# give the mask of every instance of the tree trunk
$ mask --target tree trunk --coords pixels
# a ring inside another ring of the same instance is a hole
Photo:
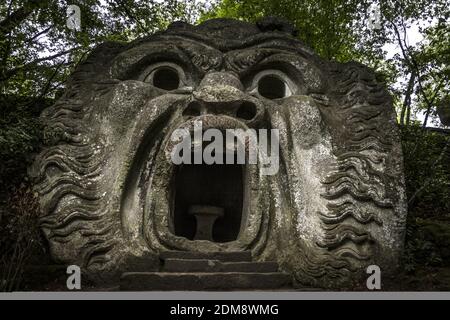
[[[402,126],[405,125],[405,115],[407,120],[406,122],[407,126],[409,124],[410,114],[411,96],[414,88],[415,80],[416,75],[414,71],[412,71],[410,77],[404,99],[402,107],[400,119],[400,123]]]

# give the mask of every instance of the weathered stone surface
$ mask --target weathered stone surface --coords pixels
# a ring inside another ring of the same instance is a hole
[[[122,271],[126,272],[143,272],[158,271],[161,266],[161,262],[158,256],[154,254],[146,254],[139,257],[131,256],[124,260]]]
[[[228,273],[124,273],[121,278],[120,283],[121,290],[128,291],[178,291],[191,290],[195,291],[214,290],[232,290],[255,289],[275,289],[288,288],[292,281],[291,276],[286,273],[239,273],[232,272]]]
[[[49,242],[51,254],[58,262],[81,265],[86,273],[101,273],[102,278],[128,268],[130,256],[138,258],[171,250],[197,253],[250,251],[254,261],[275,261],[301,285],[338,288],[362,281],[367,265],[378,264],[385,274],[395,272],[403,246],[406,212],[401,146],[392,102],[383,85],[377,82],[372,71],[357,62],[342,64],[322,60],[293,36],[293,29],[284,22],[271,18],[256,24],[224,19],[209,20],[195,27],[185,23],[175,23],[166,30],[128,44],[106,43],[96,48],[73,74],[62,97],[42,114],[47,145],[38,156],[30,171],[35,180],[42,211],[42,228]],[[279,171],[274,175],[264,175],[262,165],[207,167],[174,166],[167,157],[171,134],[176,129],[188,126],[196,121],[203,121],[205,127],[222,129],[279,129]],[[194,217],[184,214],[190,205],[208,205],[224,208],[225,214],[214,223],[213,241],[194,240],[196,226]],[[185,290],[198,280],[185,280]],[[235,280],[250,285],[243,277],[236,276]],[[163,277],[153,274],[163,287]],[[215,284],[226,283],[218,279]]]
[[[189,260],[196,259],[202,259],[217,260],[229,262],[235,262],[252,261],[251,251],[222,252],[200,252],[178,251],[165,251],[160,254],[160,259],[164,260],[169,259],[185,259]]]
[[[244,272],[259,273],[278,272],[278,264],[275,262],[225,262],[218,260],[194,259],[189,260],[187,259],[166,259],[164,262],[163,271],[166,272]]]

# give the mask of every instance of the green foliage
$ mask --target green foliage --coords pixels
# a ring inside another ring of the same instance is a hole
[[[192,19],[192,8],[196,4],[189,4],[185,1],[169,0],[165,2],[141,0],[133,1],[129,0],[109,1],[94,0],[71,1],[70,4],[79,6],[81,13],[81,31],[68,30],[66,23],[67,16],[66,11],[68,5],[67,1],[43,0],[14,1],[10,0],[7,5],[0,5],[0,93],[28,96],[44,96],[53,97],[53,93],[57,88],[62,88],[67,76],[79,62],[93,47],[106,40],[127,41],[152,33],[167,26],[171,21]]]
[[[407,228],[406,241],[404,257],[404,267],[406,272],[414,272],[418,266],[428,266],[435,267],[450,266],[450,221],[448,218],[439,220],[416,218],[410,217]]]
[[[405,167],[407,196],[410,201],[409,206],[409,211],[411,216],[420,217],[432,217],[450,215],[450,148],[449,143],[450,139],[450,135],[430,130],[425,130],[417,125],[402,128],[402,139]]]
[[[8,192],[7,206],[0,206],[0,291],[7,291],[20,290],[22,286],[23,275],[26,265],[31,262],[34,257],[41,256],[45,256],[46,248],[43,243],[39,228],[39,209],[36,197],[28,183],[21,183],[19,186],[13,187]],[[41,258],[39,263],[46,261]],[[7,210],[2,209],[7,208]]]
[[[1,106],[0,115],[0,192],[6,192],[10,187],[18,184],[26,177],[26,169],[32,161],[34,152],[38,149],[42,136],[42,128],[38,116],[41,110],[52,104],[53,100],[49,99],[29,99],[13,96],[0,96],[0,102]]]
[[[299,32],[299,38],[324,58],[335,59],[342,61],[347,61],[356,55],[356,43],[355,24],[360,11],[365,7],[367,1],[347,0],[321,0],[317,1],[313,0],[302,1],[282,0],[278,1],[268,0],[252,0],[248,1],[234,0],[224,0],[211,11],[202,16],[202,20],[217,17],[235,18],[253,22],[265,16],[277,16],[282,17],[294,24]]]
[[[409,204],[404,261],[405,270],[409,272],[415,271],[418,266],[450,266],[450,142],[450,134],[445,134],[441,132],[422,129],[418,124],[402,128],[402,140],[404,155],[406,187]]]

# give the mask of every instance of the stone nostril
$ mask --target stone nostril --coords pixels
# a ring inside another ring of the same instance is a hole
[[[202,105],[197,101],[193,101],[188,104],[188,105],[184,110],[182,114],[184,115],[182,116],[200,116],[202,112]]]
[[[255,104],[251,102],[247,101],[244,101],[240,106],[237,111],[236,114],[237,117],[246,120],[251,120],[255,117],[257,113],[257,109]]]

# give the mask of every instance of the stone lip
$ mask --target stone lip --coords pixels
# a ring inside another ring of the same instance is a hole
[[[202,141],[195,141],[195,123],[201,123],[202,136],[207,129],[215,129],[221,131],[225,140],[226,134],[226,130],[234,130],[239,129],[245,131],[249,129],[249,127],[241,121],[229,116],[208,114],[206,115],[195,117],[187,120],[169,132],[165,144],[164,151],[167,161],[171,162],[171,155],[174,147],[180,143],[184,137],[180,137],[175,142],[172,138],[173,133],[177,130],[183,130],[186,134],[190,134],[191,140],[191,147],[194,151],[198,145],[203,150],[205,143]],[[238,148],[237,143],[228,144],[223,140],[224,152],[229,153],[237,152]],[[248,138],[245,141],[245,150],[248,151],[249,145]]]

